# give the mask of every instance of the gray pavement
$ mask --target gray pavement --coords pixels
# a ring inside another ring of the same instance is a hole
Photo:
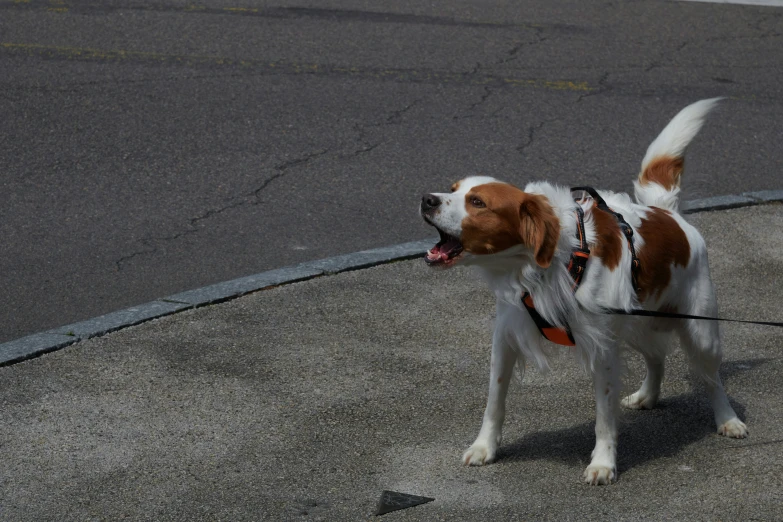
[[[374,2],[363,0],[0,0],[0,296],[0,342],[135,305],[165,295],[301,262],[407,241],[431,232],[410,214],[418,195],[467,175],[485,173],[522,185],[531,177],[628,191],[647,145],[678,110],[700,98],[729,97],[688,150],[688,195],[694,198],[781,188],[775,174],[783,162],[783,8],[653,0],[618,2],[449,0]]]
[[[609,487],[589,487],[580,482],[593,442],[593,408],[589,380],[564,351],[548,376],[529,370],[522,384],[512,385],[500,462],[483,468],[463,468],[458,458],[477,433],[485,401],[493,299],[469,269],[429,270],[420,258],[283,285],[220,304],[183,312],[78,343],[56,352],[0,369],[0,454],[0,520],[359,520],[369,518],[383,489],[433,497],[435,502],[384,516],[388,520],[780,520],[783,516],[783,388],[783,331],[775,328],[728,324],[724,328],[725,360],[722,373],[733,404],[752,432],[746,441],[717,437],[705,396],[691,380],[680,354],[671,355],[660,408],[649,412],[624,412],[619,453],[620,481]],[[780,295],[783,267],[783,204],[699,213],[689,217],[707,237],[722,316],[777,321],[783,317]],[[628,388],[640,383],[643,371],[637,356],[628,355]]]

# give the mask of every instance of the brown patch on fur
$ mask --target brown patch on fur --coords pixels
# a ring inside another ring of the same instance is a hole
[[[680,185],[680,178],[684,168],[684,159],[668,156],[664,156],[653,159],[639,176],[639,182],[643,185],[653,182],[658,184],[668,190],[671,190]]]
[[[638,230],[638,234],[643,238],[644,244],[637,253],[640,263],[638,276],[639,298],[642,302],[652,295],[660,295],[670,282],[672,265],[686,267],[690,259],[690,246],[685,233],[668,211],[655,207],[650,207],[646,217],[641,220],[641,225]]]
[[[468,216],[463,219],[461,240],[466,251],[476,254],[489,254],[499,252],[519,244],[532,247],[537,265],[546,268],[551,264],[559,237],[560,223],[546,197],[539,195],[526,193],[516,187],[503,183],[489,183],[473,187],[465,197],[465,204]],[[477,198],[483,203],[484,207],[477,207],[471,202]]]
[[[619,265],[622,255],[622,249],[627,247],[616,217],[610,214],[610,213],[600,210],[595,203],[592,209],[593,220],[596,236],[596,241],[591,247],[591,253],[602,259],[603,263],[610,271],[615,269]]]
[[[452,192],[456,192],[459,188],[461,181],[457,181],[451,186],[451,190]]]

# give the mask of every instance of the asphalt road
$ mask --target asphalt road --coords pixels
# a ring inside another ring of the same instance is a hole
[[[372,3],[344,0],[313,2],[227,2],[133,1],[3,0],[0,4],[0,189],[0,342],[188,289],[316,258],[422,238],[431,234],[415,214],[419,195],[470,174],[485,173],[518,183],[537,178],[628,190],[647,145],[675,112],[696,99],[721,95],[730,97],[696,140],[688,156],[686,199],[781,187],[783,119],[783,9],[669,1],[595,2],[538,0],[524,3],[466,1]]]

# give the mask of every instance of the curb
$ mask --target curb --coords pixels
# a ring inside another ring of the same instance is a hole
[[[143,304],[31,335],[15,340],[0,344],[0,367],[30,359],[74,344],[82,340],[100,336],[131,326],[179,312],[233,299],[249,293],[268,288],[348,271],[366,268],[396,261],[421,257],[436,239],[427,239],[322,259],[273,270],[175,294]]]
[[[422,257],[436,239],[432,238],[347,254],[298,264],[179,293],[136,306],[42,332],[0,344],[0,367],[31,359],[76,343],[82,340],[100,336],[131,326],[186,310],[227,301],[259,290],[353,270],[358,270],[397,261]],[[681,204],[681,213],[686,214],[759,205],[783,201],[783,190],[767,190],[686,201]]]
[[[682,214],[687,214],[706,211],[729,209],[783,201],[783,190],[764,190],[766,191],[746,192],[736,195],[726,195],[682,202],[680,210]]]

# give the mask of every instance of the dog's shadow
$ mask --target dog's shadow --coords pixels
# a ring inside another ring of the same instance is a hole
[[[713,414],[703,386],[691,376],[693,390],[688,393],[661,399],[654,409],[645,411],[623,410],[620,419],[618,453],[618,471],[627,470],[648,461],[676,455],[684,448],[716,432]],[[535,432],[500,447],[498,453],[498,461],[531,460],[555,460],[586,464],[595,443],[594,421],[564,429]],[[735,375],[765,363],[767,359],[760,358],[723,363],[720,374],[724,383]],[[745,406],[730,399],[731,404],[740,419],[745,420]]]

